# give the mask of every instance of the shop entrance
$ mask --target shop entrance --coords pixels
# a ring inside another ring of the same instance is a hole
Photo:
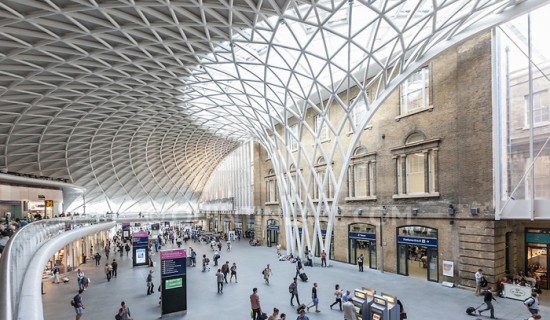
[[[368,224],[351,224],[348,228],[348,262],[352,264],[357,264],[357,259],[362,253],[364,257],[364,265],[372,269],[377,269],[377,258],[376,235],[376,227]]]
[[[550,285],[548,280],[550,276],[548,269],[550,262],[550,229],[527,229],[525,233],[526,252],[527,254],[526,265],[526,269],[528,272],[529,278],[536,280],[536,285],[543,289],[549,289]]]
[[[274,219],[269,219],[267,222],[267,241],[266,245],[269,247],[276,246],[279,242],[279,236],[280,228],[278,225],[278,221]]]
[[[398,274],[408,276],[425,277],[430,281],[438,282],[438,258],[437,235],[437,229],[421,226],[407,226],[398,228],[397,246],[398,258]]]

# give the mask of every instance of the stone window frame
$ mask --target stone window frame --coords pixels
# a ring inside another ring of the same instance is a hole
[[[323,156],[320,156],[317,160],[314,166],[316,176],[323,172],[326,175],[327,162]],[[332,201],[334,197],[334,189],[329,177],[326,187],[324,196],[327,201]],[[313,183],[313,187],[312,202],[319,202],[319,189],[317,183]],[[320,181],[324,181],[323,180],[319,178]]]
[[[267,205],[274,204],[279,204],[279,195],[275,173],[273,169],[269,169],[267,175],[265,176],[266,190],[266,200],[265,204]],[[274,199],[271,199],[271,187],[274,188]]]
[[[327,113],[326,119],[322,114],[317,114],[313,117],[313,121],[315,133],[316,137],[318,135],[319,142],[321,142],[321,143],[330,141],[330,134],[328,125],[329,117]]]
[[[439,163],[438,156],[439,146],[441,138],[428,139],[420,132],[416,131],[408,135],[404,141],[404,145],[390,149],[395,169],[395,185],[393,199],[418,198],[439,197]],[[409,193],[407,183],[407,156],[420,153],[424,153],[424,192],[420,193]],[[420,133],[424,138],[423,140],[410,143],[406,143],[411,137]],[[431,158],[432,163],[429,162]]]
[[[377,183],[376,182],[376,152],[368,152],[368,149],[364,146],[360,146],[355,149],[350,161],[348,168],[348,197],[345,198],[346,201],[372,201],[377,199],[376,192]],[[362,164],[367,164],[367,196],[357,196],[355,192],[355,170],[356,166]]]
[[[395,118],[398,120],[404,117],[426,111],[433,111],[433,95],[432,97],[433,83],[432,78],[433,74],[429,65],[425,65],[419,69],[399,86],[399,115]],[[409,93],[405,91],[411,77],[419,73],[424,71],[426,69],[428,73],[427,78],[428,86],[423,88],[424,94],[427,101],[423,107],[410,110],[404,104],[404,96]]]

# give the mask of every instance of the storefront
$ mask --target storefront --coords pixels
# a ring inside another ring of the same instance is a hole
[[[235,232],[238,236],[242,236],[242,227],[243,223],[241,222],[243,221],[242,216],[238,215],[236,215],[234,219],[235,219],[235,223],[234,221],[235,227]]]
[[[438,282],[438,236],[437,229],[424,226],[406,226],[397,228],[397,250],[398,254],[397,265],[398,274],[408,276],[425,277],[430,281]]]
[[[224,227],[223,231],[228,234],[230,232],[228,231],[233,231],[232,227],[231,218],[231,217],[226,216],[222,219],[224,219]]]
[[[368,224],[354,223],[356,224],[350,224],[348,228],[348,262],[352,264],[357,264],[357,259],[362,253],[364,257],[364,265],[372,269],[377,269],[377,258],[376,235],[376,226]]]
[[[273,245],[277,245],[279,242],[280,226],[278,225],[278,221],[274,219],[269,219],[267,222],[267,237],[266,241],[267,241],[266,245],[271,248]]]
[[[328,222],[324,221],[319,222],[321,229],[322,240],[324,244],[324,242],[326,237],[327,229]],[[331,240],[330,247],[330,253],[329,258],[330,260],[334,260],[334,230],[332,230]],[[320,248],[320,244],[318,238],[319,237],[315,237],[317,243],[315,251],[315,255],[316,257],[320,257],[320,252],[321,254]]]
[[[255,237],[254,232],[255,225],[254,221],[255,217],[252,215],[248,215],[247,218],[246,228],[245,235],[246,238],[253,238]]]
[[[525,230],[525,236],[526,252],[527,256],[526,261],[526,270],[528,270],[528,274],[532,275],[541,289],[549,289],[549,285],[548,281],[549,277],[548,268],[549,262],[550,240],[550,229],[536,229],[530,228]]]

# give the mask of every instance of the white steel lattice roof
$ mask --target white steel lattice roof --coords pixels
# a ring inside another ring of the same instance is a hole
[[[0,4],[0,166],[8,171],[63,178],[87,188],[86,199],[89,211],[182,211],[194,208],[206,181],[219,162],[244,139],[255,138],[265,143],[266,134],[292,116],[304,122],[305,109],[333,99],[349,114],[353,107],[335,95],[351,86],[368,87],[377,84],[371,101],[375,101],[402,71],[440,42],[449,40],[486,19],[520,5],[522,1],[484,0],[383,1],[349,0],[180,0],[2,0]],[[77,200],[69,209],[80,208]],[[546,1],[529,0],[537,5]]]

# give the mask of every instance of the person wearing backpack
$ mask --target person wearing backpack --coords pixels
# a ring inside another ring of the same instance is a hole
[[[296,297],[296,301],[299,306],[300,304],[297,286],[297,279],[298,278],[294,277],[292,282],[289,287],[289,293],[291,293],[291,297],[290,302],[291,306],[294,306],[293,301],[294,297]]]
[[[536,292],[532,292],[532,296],[524,300],[524,302],[523,302],[525,306],[530,313],[531,315],[535,315],[539,313],[539,306],[538,295]]]
[[[84,291],[83,289],[79,289],[78,293],[75,297],[74,295],[71,305],[74,307],[76,314],[75,320],[79,320],[82,317],[83,313],[83,309],[85,309],[82,302],[82,297],[80,296]]]

